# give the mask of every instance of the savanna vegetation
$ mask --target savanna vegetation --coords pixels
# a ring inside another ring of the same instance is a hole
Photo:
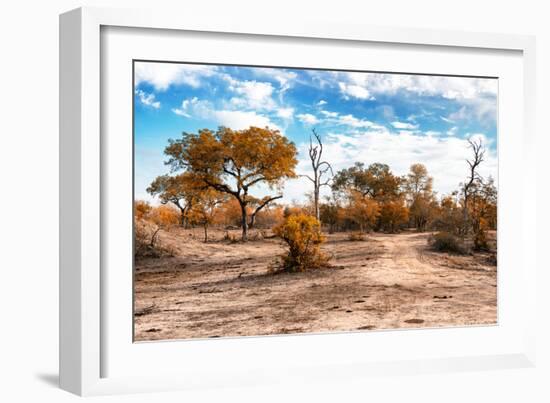
[[[160,206],[152,206],[143,201],[135,201],[135,215],[137,226],[137,256],[148,255],[155,247],[162,248],[157,241],[158,231],[169,231],[177,225],[184,228],[199,227],[203,229],[203,241],[209,242],[208,229],[241,229],[240,241],[247,242],[250,229],[258,228],[275,235],[287,242],[280,229],[294,225],[297,214],[303,223],[313,221],[302,228],[309,230],[314,225],[319,233],[347,232],[351,240],[364,239],[364,234],[379,232],[394,234],[407,230],[420,232],[437,231],[438,235],[429,239],[434,249],[464,254],[472,250],[490,250],[487,232],[497,228],[497,191],[492,178],[483,178],[478,171],[484,160],[485,150],[481,141],[469,140],[471,157],[465,161],[465,179],[452,194],[438,195],[433,188],[433,180],[424,164],[413,162],[407,175],[399,176],[393,173],[390,166],[377,161],[368,165],[358,162],[335,173],[329,161],[323,160],[323,143],[320,135],[313,129],[310,139],[309,153],[312,174],[301,175],[311,182],[308,202],[289,205],[277,204],[277,200],[282,198],[285,181],[296,178],[297,151],[295,145],[275,130],[254,127],[238,131],[223,127],[214,132],[204,128],[196,134],[184,133],[181,138],[170,141],[165,150],[170,173],[156,178],[146,190],[160,201]],[[261,197],[254,196],[254,192],[262,185],[274,193]],[[321,200],[320,189],[324,186],[330,187],[331,195]],[[300,263],[300,270],[307,268]],[[436,242],[444,238],[448,242]]]
[[[284,294],[307,286],[323,288],[324,300],[341,301],[328,286],[340,277],[341,270],[355,270],[345,281],[358,304],[365,303],[365,293],[346,281],[365,274],[358,271],[368,267],[373,284],[383,275],[392,276],[396,285],[403,275],[400,269],[424,273],[410,284],[428,274],[437,280],[431,281],[446,290],[438,276],[462,281],[473,276],[465,272],[448,274],[445,270],[496,265],[497,191],[493,178],[483,178],[478,170],[484,161],[486,151],[481,141],[470,139],[468,155],[464,162],[464,179],[451,194],[438,194],[434,189],[434,181],[425,165],[411,160],[410,172],[399,176],[383,161],[366,164],[361,161],[351,162],[347,168],[335,171],[323,152],[325,146],[319,133],[312,131],[308,151],[311,166],[310,173],[301,175],[297,171],[297,147],[275,129],[254,127],[239,131],[221,127],[215,131],[205,129],[170,140],[165,149],[167,172],[153,181],[146,191],[160,203],[154,205],[142,200],[135,200],[135,256],[139,273],[136,280],[168,271],[182,274],[181,285],[197,284],[199,278],[213,286],[198,286],[201,295],[188,294],[189,301],[203,301],[209,294],[228,293],[235,299],[244,298],[235,291],[235,281],[254,276],[256,283],[241,286],[253,294],[280,287]],[[227,323],[222,330],[214,321],[193,331],[172,329],[161,337],[142,317],[158,308],[155,302],[150,305],[140,305],[136,311],[143,339],[241,333]],[[419,288],[415,290],[404,290],[396,298],[385,287],[378,296],[376,309],[385,312],[385,318],[406,313],[406,309],[393,306],[410,294],[415,300],[427,290]],[[282,203],[285,182],[304,176],[310,187],[304,190],[308,197],[306,202]],[[302,326],[269,329],[260,313],[251,319],[268,334],[309,330]],[[435,312],[432,319],[406,323],[442,324],[479,322],[466,315],[462,320],[442,319]],[[152,292],[151,298],[168,298],[140,284],[136,292]],[[386,327],[378,324],[360,326],[360,319],[350,321],[352,328]],[[434,294],[430,304],[454,296]],[[317,297],[311,300],[310,313],[316,310]],[[332,311],[341,311],[340,302],[334,302]],[[288,276],[272,276],[278,272],[293,273]],[[388,319],[387,327],[400,327]],[[393,265],[384,260],[388,256],[393,258]],[[304,280],[305,273],[318,273]],[[231,256],[238,258],[238,263],[232,263]],[[187,272],[183,269],[189,265],[194,267]],[[192,315],[189,323],[197,325]],[[311,325],[313,330],[325,329]]]

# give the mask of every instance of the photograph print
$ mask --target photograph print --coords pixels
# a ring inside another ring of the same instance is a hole
[[[141,341],[386,330],[491,325],[497,324],[497,200],[498,178],[497,135],[498,78],[486,77],[203,64],[156,61],[133,61],[134,232],[134,341]]]

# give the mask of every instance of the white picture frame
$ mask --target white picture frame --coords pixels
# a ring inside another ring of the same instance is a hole
[[[104,283],[105,251],[102,235],[102,208],[105,198],[107,170],[105,146],[111,143],[102,140],[103,125],[102,100],[102,31],[105,27],[131,28],[244,35],[257,39],[304,41],[313,39],[339,41],[334,43],[376,43],[380,46],[396,45],[430,47],[441,49],[468,49],[481,55],[493,51],[512,51],[521,57],[523,99],[521,124],[514,140],[521,151],[517,157],[534,170],[535,40],[528,36],[376,27],[339,23],[303,21],[299,24],[237,19],[206,20],[165,11],[82,8],[61,15],[60,20],[60,383],[62,388],[80,395],[89,395],[224,386],[242,386],[273,382],[291,382],[295,379],[334,380],[382,373],[392,375],[430,372],[529,367],[535,363],[535,318],[525,314],[520,323],[513,322],[514,341],[498,350],[485,351],[482,342],[477,350],[438,352],[407,357],[398,348],[395,355],[385,360],[364,360],[360,354],[353,360],[323,359],[312,360],[314,352],[307,346],[333,346],[344,335],[278,337],[237,339],[164,342],[156,354],[188,353],[190,358],[185,364],[171,363],[168,370],[155,376],[145,373],[132,374],[124,368],[117,371],[107,370],[105,362],[111,353],[106,346],[113,345],[104,329],[110,308]],[[534,198],[526,198],[527,192],[519,192],[513,204],[521,208],[512,224],[518,226],[521,253],[517,254],[521,281],[512,285],[524,301],[525,312],[534,312],[536,271],[534,243],[521,238],[522,233],[535,233]],[[239,355],[269,355],[267,350],[277,351],[282,345],[304,353],[289,361],[288,365],[267,359],[261,372],[246,366],[248,361],[237,362]],[[233,372],[226,365],[210,373],[205,365],[194,372],[188,369],[195,363],[199,367],[199,356],[191,351],[215,350],[219,356],[232,361]],[[478,338],[489,337],[491,330],[474,330],[439,333],[435,337],[450,341],[460,337],[473,342]],[[422,342],[422,333],[430,330],[377,333],[370,340],[385,338],[401,343],[405,337]],[[535,175],[523,178],[524,188],[535,188]],[[351,346],[363,340],[360,335],[351,335],[344,341]],[[508,298],[499,290],[499,299]],[[342,349],[342,356],[353,353]],[[153,354],[152,346],[144,355]],[[494,336],[501,337],[497,330],[492,331]]]

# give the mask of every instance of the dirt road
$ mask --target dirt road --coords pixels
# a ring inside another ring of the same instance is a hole
[[[332,255],[332,268],[292,274],[267,274],[267,268],[276,256],[284,252],[281,242],[273,239],[255,241],[244,244],[217,241],[205,244],[178,234],[169,234],[167,240],[175,243],[179,252],[176,257],[141,261],[136,264],[135,307],[136,341],[166,339],[215,337],[418,327],[438,327],[496,323],[496,268],[485,255],[455,256],[433,252],[427,248],[427,233],[374,234],[364,241],[350,242],[345,234],[331,234],[322,249]]]

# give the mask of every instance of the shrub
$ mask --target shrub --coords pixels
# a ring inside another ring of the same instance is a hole
[[[488,251],[489,247],[487,237],[487,232],[486,230],[487,226],[487,222],[484,218],[480,218],[479,223],[474,235],[474,250],[479,251]]]
[[[134,254],[136,259],[149,258],[159,258],[163,256],[174,256],[175,252],[174,250],[159,240],[157,236],[160,228],[153,224],[141,219],[136,219],[134,230],[135,237],[134,238]]]
[[[489,249],[486,233],[486,231],[482,229],[480,229],[475,233],[474,238],[474,249],[477,251],[488,251]]]
[[[348,240],[351,241],[363,241],[365,240],[365,236],[364,233],[360,232],[351,232],[348,237]]]
[[[444,252],[448,252],[462,254],[467,254],[467,249],[464,244],[459,238],[452,234],[447,232],[439,232],[429,238],[429,242],[433,248],[437,251]]]
[[[321,223],[314,217],[300,213],[287,216],[284,222],[273,229],[274,233],[285,241],[289,249],[288,254],[282,256],[281,264],[284,271],[292,272],[303,271],[322,267],[327,265],[329,259],[320,251],[320,245],[326,240],[321,232]]]

